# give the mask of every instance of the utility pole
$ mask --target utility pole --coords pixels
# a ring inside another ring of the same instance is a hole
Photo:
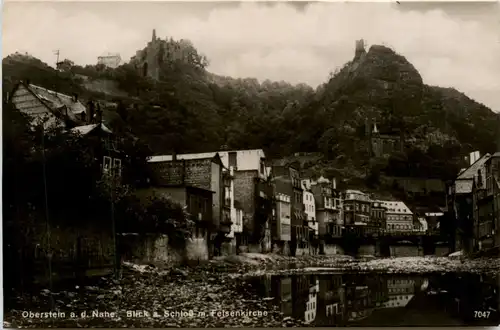
[[[58,49],[54,51],[54,53],[56,56],[56,69],[57,67],[57,66],[59,63],[60,50]]]
[[[58,76],[59,70],[58,65],[59,67],[59,62],[60,50],[58,49],[54,51],[54,55],[56,55],[56,83],[58,80]],[[57,97],[57,86],[55,82],[53,88]]]

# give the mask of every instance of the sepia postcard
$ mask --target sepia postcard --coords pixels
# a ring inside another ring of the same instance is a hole
[[[498,326],[500,312],[500,4],[492,2],[116,2],[5,2],[3,7],[2,110],[3,170],[2,233],[4,328],[124,328],[285,327]]]

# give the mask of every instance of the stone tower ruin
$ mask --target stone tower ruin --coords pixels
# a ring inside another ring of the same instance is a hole
[[[365,42],[364,39],[359,39],[361,40],[356,40],[355,45],[355,59],[359,59],[362,55],[366,54],[365,46]]]

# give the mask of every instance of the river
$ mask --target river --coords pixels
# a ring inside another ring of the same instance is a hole
[[[495,326],[499,324],[499,296],[500,276],[465,273],[431,274],[399,274],[395,275],[340,273],[312,275],[299,274],[289,275],[266,275],[247,279],[241,286],[245,290],[258,295],[269,304],[269,308],[276,307],[280,309],[285,319],[300,320],[311,326],[458,326],[462,325],[487,326]]]

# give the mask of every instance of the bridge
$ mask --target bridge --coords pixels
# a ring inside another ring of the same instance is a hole
[[[438,232],[434,231],[429,232],[417,231],[388,231],[384,230],[370,231],[362,231],[346,228],[342,236],[330,241],[340,245],[347,254],[353,255],[366,254],[384,257],[395,256],[412,256],[435,255],[442,255],[448,252],[448,240]]]

